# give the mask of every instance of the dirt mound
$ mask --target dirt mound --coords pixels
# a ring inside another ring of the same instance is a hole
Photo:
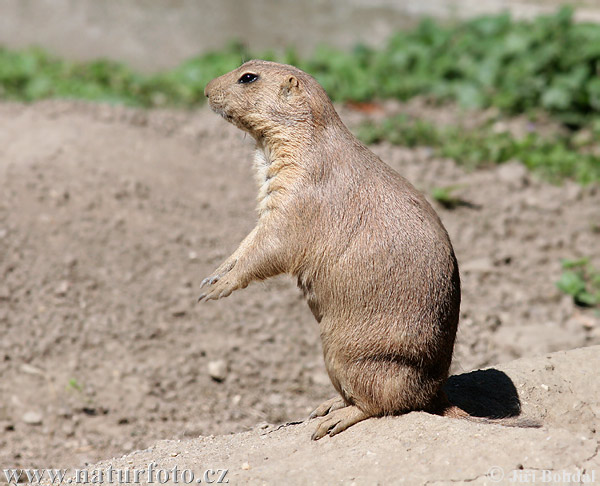
[[[278,423],[304,418],[315,405],[335,394],[323,366],[316,323],[292,280],[284,277],[245,289],[222,301],[196,305],[200,282],[228,255],[254,226],[255,186],[251,169],[251,140],[206,109],[193,112],[142,111],[72,102],[48,102],[29,105],[0,103],[0,332],[0,463],[7,467],[73,467],[149,446],[159,439],[239,432],[255,427],[257,423]],[[454,374],[511,359],[600,343],[600,323],[593,311],[581,311],[555,288],[562,258],[592,256],[598,265],[598,213],[600,190],[566,183],[558,188],[537,180],[515,164],[469,173],[451,162],[432,158],[427,149],[411,150],[383,145],[373,148],[382,158],[427,193],[432,187],[460,184],[460,196],[472,204],[450,211],[436,206],[451,235],[461,267],[464,292]],[[355,427],[344,441],[396,425],[395,460],[404,461],[403,437],[410,422],[413,435],[446,422],[416,415],[402,421],[384,420]],[[351,125],[362,115],[341,110]],[[304,438],[305,425],[292,429]],[[456,423],[451,427],[467,430],[471,425]]]
[[[316,422],[277,427],[260,427],[242,434],[177,441],[163,441],[146,450],[91,466],[90,473],[108,467],[147,471],[149,463],[162,470],[191,470],[196,478],[203,478],[207,469],[227,471],[225,478],[232,484],[281,484],[282,478],[289,485],[353,484],[358,485],[387,484],[504,484],[535,483],[568,484],[579,481],[562,480],[567,475],[600,475],[599,441],[595,429],[600,418],[600,386],[595,371],[600,365],[600,345],[536,358],[519,360],[496,368],[459,376],[455,391],[482,404],[493,400],[512,408],[515,396],[505,386],[504,393],[497,394],[500,376],[518,390],[524,417],[541,420],[545,426],[539,429],[509,427],[439,417],[421,413],[365,421],[332,438],[327,437],[317,442],[308,440]],[[209,473],[209,478],[217,480],[221,473]],[[146,484],[148,479],[141,476],[141,483]]]

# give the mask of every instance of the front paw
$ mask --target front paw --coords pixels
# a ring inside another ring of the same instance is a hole
[[[232,292],[240,287],[236,281],[230,276],[223,277],[219,275],[220,276],[214,276],[203,280],[201,287],[209,286],[205,292],[199,297],[198,302],[202,301],[215,300],[229,296]]]
[[[201,283],[200,288],[202,288],[208,285],[213,285],[232,270],[237,262],[237,260],[225,261],[221,266],[217,268],[213,275],[204,279]]]

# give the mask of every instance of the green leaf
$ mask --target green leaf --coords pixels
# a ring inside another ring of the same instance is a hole
[[[551,110],[556,109],[562,110],[568,108],[571,102],[571,95],[567,89],[563,87],[559,86],[555,86],[550,88],[544,92],[541,99],[543,107]]]
[[[586,285],[582,277],[579,273],[571,271],[567,271],[562,274],[560,279],[556,284],[559,289],[569,295],[576,297],[586,290]]]

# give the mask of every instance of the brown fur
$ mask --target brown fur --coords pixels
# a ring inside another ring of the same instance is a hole
[[[236,250],[203,284],[209,287],[200,299],[218,299],[252,282],[285,273],[295,276],[320,327],[325,364],[332,382],[344,401],[330,401],[315,411],[315,415],[331,414],[313,437],[336,433],[365,418],[421,410],[444,413],[446,409],[442,387],[448,375],[459,317],[460,289],[458,265],[447,233],[437,215],[422,195],[407,181],[377,157],[345,128],[323,88],[309,75],[291,66],[254,60],[210,82],[205,89],[211,108],[256,139],[256,165],[259,188],[257,225]],[[246,72],[259,76],[253,83],[240,84],[237,80]]]

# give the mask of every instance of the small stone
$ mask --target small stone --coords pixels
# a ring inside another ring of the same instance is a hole
[[[25,363],[23,363],[20,368],[20,370],[24,373],[34,375],[44,376],[44,372],[41,369],[29,364]]]
[[[73,255],[67,255],[63,260],[64,264],[69,268],[74,268],[78,263],[78,262],[77,258]]]
[[[67,422],[62,425],[62,430],[63,434],[67,437],[73,437],[75,434],[75,427],[73,423],[71,422]]]
[[[581,200],[584,194],[583,188],[580,184],[576,183],[567,183],[564,188],[564,193],[567,199],[575,201]]]
[[[241,467],[242,470],[249,470],[250,468],[250,466],[248,462],[244,462]]]
[[[22,421],[27,424],[30,425],[41,425],[43,421],[42,415],[39,413],[34,411],[30,411],[25,413],[22,417]]]
[[[540,386],[544,391],[548,391],[549,390],[549,386],[545,384],[541,384]]]
[[[225,360],[217,360],[208,362],[208,372],[211,378],[217,382],[221,382],[225,380],[227,376],[228,370],[227,364]]]
[[[191,251],[188,253],[188,257],[190,261],[194,261],[198,260],[198,256],[197,252],[193,251]]]
[[[589,330],[595,329],[597,320],[590,316],[585,315],[580,313],[577,314],[573,316],[573,320],[577,325],[581,325],[584,329]]]
[[[64,297],[67,293],[69,289],[70,286],[68,281],[61,281],[57,286],[55,290],[55,294],[60,297]]]
[[[515,162],[508,162],[500,165],[497,169],[498,178],[502,181],[517,188],[521,188],[527,185],[529,181],[528,169],[519,162],[513,161]]]
[[[187,313],[187,308],[181,304],[172,309],[171,313],[173,317],[184,317]]]
[[[269,395],[267,401],[272,405],[276,407],[278,407],[282,405],[284,401],[284,397],[280,394],[276,393],[272,393],[274,394]]]
[[[10,299],[11,294],[10,289],[6,286],[1,286],[0,289],[0,301],[9,301]]]

